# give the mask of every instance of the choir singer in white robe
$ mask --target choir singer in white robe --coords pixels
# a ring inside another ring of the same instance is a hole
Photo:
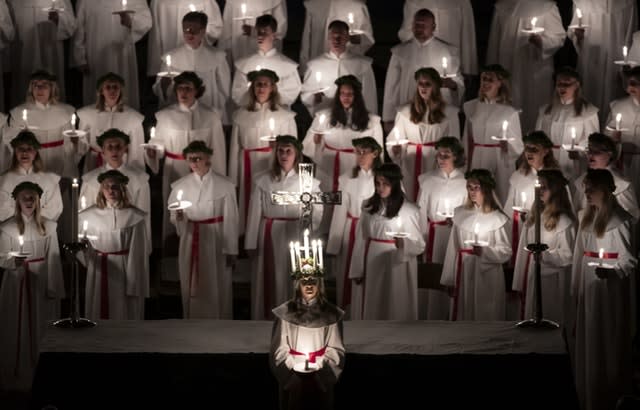
[[[73,40],[73,49],[72,54],[73,66],[77,66],[83,75],[83,104],[89,104],[95,100],[94,86],[99,78],[109,72],[117,73],[123,77],[128,85],[126,99],[129,105],[136,109],[140,108],[140,103],[136,49],[136,42],[142,39],[152,26],[150,10],[145,0],[130,0],[126,6],[122,5],[120,0],[79,0],[77,4],[77,27]]]
[[[83,223],[82,240],[88,244],[88,248],[79,258],[86,265],[87,269],[85,312],[88,318],[95,319],[130,320],[144,320],[144,299],[149,296],[149,260],[145,224],[145,214],[130,203],[127,193],[128,177],[116,170],[109,170],[97,176],[100,188],[95,205],[80,212],[78,218]]]
[[[178,195],[192,203],[190,208],[171,211],[171,221],[175,226],[180,239],[179,250],[179,267],[183,313],[183,318],[188,319],[203,318],[233,320],[232,299],[232,270],[238,250],[238,210],[234,185],[225,177],[213,171],[211,167],[211,159],[213,152],[203,141],[195,140],[183,149],[183,155],[188,163],[192,172],[172,184],[172,190],[169,196],[169,204],[180,201]]]
[[[13,22],[7,5],[6,0],[0,0],[0,54],[5,53],[5,49],[9,47],[15,36],[15,30]],[[0,112],[5,110],[5,104],[4,97],[5,95],[3,77],[4,76],[0,75],[0,96],[4,96],[0,100]],[[0,62],[0,73],[4,73],[6,63]],[[7,71],[10,67],[6,67]]]

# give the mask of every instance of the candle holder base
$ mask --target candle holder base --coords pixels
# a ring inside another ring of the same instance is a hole
[[[68,318],[61,319],[52,323],[53,326],[59,328],[63,328],[67,329],[72,328],[89,328],[96,327],[97,323],[88,319],[84,318],[79,318],[75,319],[70,317]]]
[[[529,319],[523,320],[516,324],[516,327],[523,328],[536,328],[554,330],[552,329],[557,329],[560,327],[559,324],[550,320],[541,318],[542,319],[533,318]]]
[[[68,329],[75,328],[88,328],[96,326],[96,322],[80,317],[80,309],[78,271],[78,263],[76,255],[79,252],[88,248],[88,243],[85,241],[77,241],[63,244],[62,248],[69,256],[72,259],[71,264],[72,273],[71,308],[70,317],[65,318],[52,322],[53,327]]]

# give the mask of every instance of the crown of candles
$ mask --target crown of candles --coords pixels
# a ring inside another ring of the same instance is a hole
[[[307,228],[304,232],[302,245],[298,242],[290,242],[289,246],[290,250],[291,266],[291,277],[294,279],[299,279],[306,276],[322,277],[324,273],[323,254],[322,240],[309,240],[309,231]]]

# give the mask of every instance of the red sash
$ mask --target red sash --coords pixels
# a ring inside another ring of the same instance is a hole
[[[617,259],[619,254],[616,252],[614,253],[603,253],[602,259]],[[598,252],[584,251],[584,256],[595,258],[600,258],[599,254]]]
[[[344,273],[343,293],[342,300],[342,307],[344,308],[351,303],[351,292],[352,288],[351,283],[351,279],[349,278],[350,266],[351,261],[355,242],[356,228],[359,217],[355,217],[348,213],[347,214],[347,218],[351,219],[349,234],[349,239],[347,249],[347,255]]]
[[[275,263],[273,242],[271,233],[272,227],[274,221],[296,221],[300,218],[291,218],[277,217],[273,218],[267,217],[262,217],[265,219],[264,234],[264,244],[263,267],[264,281],[263,285],[264,289],[264,298],[263,303],[265,320],[267,319],[272,306],[271,296],[272,292],[272,287],[274,286],[275,276],[274,267]]]
[[[417,202],[417,198],[419,186],[418,179],[422,172],[422,154],[423,146],[435,147],[436,142],[421,143],[409,142],[408,144],[416,147],[416,152],[414,172],[414,202]]]
[[[463,254],[473,254],[473,249],[463,248],[458,250],[457,261],[457,266],[455,282],[454,289],[453,303],[452,316],[452,321],[457,321],[458,309],[459,295],[462,278],[463,264]]]
[[[185,160],[185,158],[182,154],[178,154],[165,150],[165,156],[166,156],[174,160]]]
[[[300,355],[308,357],[309,363],[316,363],[316,358],[324,355],[326,351],[326,347],[324,347],[316,351],[307,354],[291,349],[289,350],[289,354],[298,356]]]
[[[475,143],[475,142],[472,136],[470,135],[468,139],[468,152],[469,158],[468,167],[469,171],[472,167],[473,163],[473,155],[476,147],[493,148],[500,147],[500,144],[487,144]]]
[[[51,142],[45,143],[41,143],[41,148],[45,148],[44,149],[48,148],[52,148],[62,146],[64,143],[64,139],[60,140],[52,141]]]
[[[100,302],[100,319],[109,319],[109,301],[108,278],[108,256],[113,255],[129,255],[129,250],[127,249],[113,252],[104,252],[97,250],[95,252],[101,256],[101,283],[100,287],[101,291]]]
[[[199,278],[199,266],[200,234],[200,230],[199,228],[201,224],[212,224],[222,222],[224,218],[223,216],[219,216],[199,221],[189,220],[189,222],[193,224],[193,231],[191,249],[191,256],[189,278],[189,284],[190,296],[192,297],[196,296]]]
[[[429,219],[428,222],[429,226],[428,231],[428,239],[427,248],[425,254],[425,263],[432,263],[432,257],[434,244],[435,234],[435,225],[441,225],[439,226],[447,225],[447,220],[439,221],[433,221]]]
[[[363,279],[366,278],[367,273],[368,255],[369,249],[371,242],[385,243],[390,244],[395,244],[395,239],[382,239],[370,237],[367,240],[365,248],[364,260],[364,264]],[[361,310],[363,317],[364,315],[365,291],[366,282],[363,282],[362,310]]]
[[[90,150],[95,153],[96,153],[96,167],[98,168],[102,167],[104,162],[103,155],[102,151],[95,149],[97,148],[91,147],[90,146]]]
[[[24,294],[26,290],[26,301],[28,313],[28,321],[29,343],[31,364],[34,365],[33,346],[33,325],[32,321],[33,317],[32,312],[32,302],[30,277],[33,273],[29,268],[29,264],[32,263],[43,262],[45,258],[38,258],[34,259],[23,261],[25,273],[20,282],[20,290],[18,306],[18,310],[16,356],[16,361],[14,373],[17,377],[19,373],[19,366],[21,343],[21,336],[22,304]]]
[[[353,148],[336,148],[331,146],[325,142],[325,147],[330,150],[337,152],[334,158],[333,177],[333,184],[332,188],[334,192],[338,190],[338,181],[340,174],[340,152],[351,153],[355,152]]]
[[[244,190],[245,206],[244,213],[245,221],[246,223],[248,212],[249,202],[251,194],[252,178],[252,172],[251,159],[250,152],[271,152],[273,148],[269,147],[264,147],[249,149],[244,149],[243,152],[244,181]]]

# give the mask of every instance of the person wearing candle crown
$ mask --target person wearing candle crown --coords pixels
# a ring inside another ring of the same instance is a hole
[[[301,87],[300,77],[297,70],[298,64],[282,54],[275,47],[275,42],[278,23],[274,16],[267,14],[257,17],[255,26],[256,34],[257,50],[251,55],[235,61],[235,72],[232,87],[232,99],[238,107],[247,104],[248,86],[248,72],[262,68],[267,68],[277,73],[280,78],[279,92],[282,104],[288,107],[294,103],[300,93]]]
[[[26,181],[37,183],[43,191],[39,201],[41,207],[40,212],[42,216],[50,220],[55,221],[59,218],[63,210],[63,203],[59,187],[60,176],[43,170],[44,165],[39,153],[40,145],[35,135],[30,130],[24,130],[11,140],[10,144],[13,149],[13,155],[9,168],[0,175],[0,221],[6,220],[15,213],[15,205],[11,199],[11,193],[16,185]]]
[[[613,408],[618,398],[632,390],[632,341],[635,325],[635,306],[634,287],[637,264],[632,245],[632,234],[634,219],[619,204],[615,195],[616,187],[614,178],[610,171],[605,169],[589,169],[584,180],[584,190],[589,205],[580,213],[580,226],[573,255],[571,294],[577,310],[575,317],[574,367],[576,388],[583,410]]]
[[[203,95],[199,98],[199,102],[216,109],[222,118],[223,124],[229,125],[228,101],[230,97],[231,75],[226,53],[210,45],[205,39],[208,19],[208,15],[201,11],[190,11],[182,19],[183,42],[163,55],[162,60],[166,62],[170,55],[172,72],[194,71],[203,79],[205,90]],[[172,81],[169,76],[158,77],[153,87],[153,91],[159,99],[159,105],[163,107],[175,101]]]
[[[295,136],[287,135],[277,135],[270,169],[254,177],[254,183],[249,205],[244,245],[250,256],[252,267],[251,293],[252,305],[251,310],[253,319],[262,319],[267,318],[271,309],[291,297],[291,291],[284,273],[289,265],[289,251],[285,245],[297,237],[300,224],[301,204],[272,204],[271,193],[277,191],[300,192],[300,179],[298,166],[302,161],[302,145]],[[322,205],[313,205],[312,225],[316,230],[322,220],[323,210]],[[312,189],[315,193],[320,190],[320,181],[312,177]]]
[[[81,201],[78,205],[80,210],[87,208],[96,203],[98,195],[101,189],[101,185],[98,181],[98,177],[105,172],[111,170],[117,170],[128,178],[126,186],[127,196],[131,204],[145,213],[146,237],[148,242],[147,247],[149,253],[152,249],[151,238],[151,198],[149,182],[149,176],[145,171],[126,163],[124,157],[131,144],[129,136],[124,132],[118,129],[113,128],[107,130],[96,138],[97,145],[102,153],[105,161],[104,165],[85,174],[81,177],[82,182],[79,196],[85,198],[84,205]]]
[[[465,160],[464,148],[458,138],[450,136],[439,138],[435,145],[437,169],[419,175],[419,191],[417,204],[420,209],[420,221],[426,245],[423,261],[428,264],[429,272],[435,272],[443,264],[450,236],[454,209],[463,204],[467,198],[466,181],[464,176]],[[418,293],[419,311],[419,319],[436,320],[448,320],[450,316],[449,310],[450,300],[447,294],[440,290],[430,289],[419,289]]]
[[[543,316],[564,326],[567,322],[570,311],[569,295],[571,270],[577,222],[567,190],[569,181],[564,177],[559,169],[542,169],[536,174],[540,184],[539,191],[542,208],[539,216],[531,199],[531,214],[526,220],[519,240],[520,246],[516,249],[517,255],[515,263],[512,289],[521,293],[520,320],[534,317],[536,305],[534,274],[535,262],[532,253],[525,249],[528,244],[535,243],[535,225],[537,218],[540,218],[540,242],[547,245],[548,249],[541,254],[541,280]]]
[[[328,41],[328,50],[323,46],[320,52],[312,55],[313,59],[307,62],[305,66],[301,96],[301,100],[312,116],[318,111],[331,106],[336,87],[334,82],[338,75],[355,75],[363,85],[363,98],[368,111],[377,114],[378,110],[377,89],[371,59],[348,49],[349,33],[349,25],[343,20],[333,20],[328,26],[328,33],[326,37]],[[310,4],[325,4],[325,2],[317,1]],[[305,6],[309,7],[310,2],[305,2]]]
[[[286,1],[280,0],[226,0],[223,15],[224,24],[219,44],[220,49],[227,50],[233,61],[237,61],[252,54],[255,50],[255,39],[258,29],[256,22],[257,16],[261,16],[267,14],[272,15],[278,23],[275,34],[275,46],[278,50],[282,50],[282,41],[285,37],[287,32],[287,6]]]
[[[362,84],[354,75],[345,75],[336,79],[335,83],[337,87],[331,108],[317,112],[313,122],[303,141],[304,154],[312,158],[330,179],[323,181],[323,186],[331,187],[333,191],[337,190],[339,176],[346,170],[352,169],[356,164],[356,158],[352,144],[353,139],[371,135],[382,147],[383,141],[383,136],[379,117],[368,112],[364,102],[362,91]],[[331,131],[322,135],[315,131]]]
[[[374,179],[375,193],[363,202],[361,216],[357,226],[356,239],[350,268],[349,277],[363,287],[362,317],[352,317],[352,319],[377,320],[418,320],[417,288],[417,261],[416,256],[423,252],[425,245],[420,226],[418,208],[406,199],[401,187],[402,175],[400,167],[392,163],[386,163],[374,169]]]
[[[614,180],[616,188],[614,194],[619,205],[635,218],[636,223],[640,217],[640,209],[638,203],[636,194],[632,183],[617,172],[613,167],[617,149],[615,142],[609,137],[600,133],[594,133],[589,136],[587,155],[589,169],[605,169],[609,170]],[[584,173],[574,180],[574,192],[573,203],[577,213],[586,208],[588,203],[586,195],[583,188],[585,178],[588,173]]]
[[[334,207],[326,249],[327,254],[336,255],[335,272],[337,304],[344,309],[350,308],[350,317],[361,318],[361,311],[362,286],[354,285],[349,277],[350,268],[355,242],[356,227],[361,215],[362,202],[373,195],[375,191],[373,169],[382,165],[381,155],[383,150],[381,145],[372,137],[363,137],[352,140],[357,164],[353,169],[345,172],[340,176],[338,190],[342,192],[342,203]]]
[[[107,162],[96,139],[104,132],[113,128],[121,130],[128,135],[131,140],[125,153],[124,162],[128,165],[144,170],[145,166],[144,159],[144,151],[141,145],[144,141],[143,115],[126,104],[124,95],[125,89],[125,79],[116,73],[109,72],[98,79],[96,85],[96,104],[88,105],[78,110],[79,123],[78,128],[87,132],[87,140],[80,140],[81,150],[86,152],[84,162],[84,173],[103,166]]]
[[[298,270],[291,275],[294,280],[294,297],[271,310],[275,317],[271,336],[270,359],[271,368],[279,384],[279,408],[283,410],[296,409],[334,409],[333,389],[341,374],[345,364],[345,347],[343,341],[343,311],[328,300],[325,293],[322,271],[315,269],[305,271]],[[318,370],[307,373],[302,373],[306,367]]]
[[[398,107],[410,101],[415,93],[416,84],[412,74],[422,67],[438,67],[443,69],[443,58],[447,59],[446,77],[442,81],[442,91],[443,97],[446,102],[455,106],[460,106],[463,100],[465,89],[463,77],[460,71],[459,49],[434,36],[437,21],[433,13],[427,9],[420,9],[413,15],[413,38],[390,49],[392,54],[386,76],[385,83],[382,120],[384,121],[384,129],[387,134],[391,130]],[[456,75],[452,78],[448,75]]]
[[[582,147],[586,146],[588,136],[599,131],[598,109],[584,99],[582,95],[582,81],[577,71],[570,67],[562,67],[554,73],[555,91],[551,103],[540,107],[535,129],[544,131],[552,139],[555,153],[559,160],[561,170],[569,179],[573,179],[586,170],[586,162],[584,156],[577,151],[568,151],[561,146],[566,145],[577,145]]]
[[[516,161],[523,149],[521,137],[520,115],[511,103],[511,96],[510,73],[497,63],[484,67],[481,71],[478,98],[465,103],[463,109],[466,119],[464,140],[466,138],[469,169],[488,169],[494,176],[496,183],[496,193],[501,202],[506,201],[509,179],[515,168]]]
[[[273,138],[277,135],[297,135],[297,129],[295,119],[295,114],[281,105],[278,89],[279,76],[273,71],[266,68],[248,73],[248,78],[251,83],[248,104],[236,110],[233,115],[229,154],[229,166],[228,173],[229,177],[239,188],[240,232],[244,234],[249,201],[251,195],[252,183],[254,176],[268,169],[273,147],[269,142],[265,141]]]
[[[487,169],[473,169],[465,174],[468,196],[464,205],[454,209],[453,226],[444,260],[441,284],[449,288],[451,296],[451,320],[471,320],[476,321],[505,320],[506,307],[505,279],[502,265],[511,258],[510,227],[510,220],[502,211],[494,191],[497,184]]]
[[[418,178],[421,174],[433,170],[436,165],[436,153],[435,144],[441,137],[446,136],[460,137],[460,130],[458,114],[458,108],[446,103],[441,93],[442,80],[437,70],[431,67],[426,68],[422,67],[415,72],[416,90],[411,103],[399,107],[395,120],[395,126],[387,138],[387,142],[393,142],[394,138],[409,140],[408,144],[403,145],[397,144],[391,147],[391,159],[402,167],[403,175],[411,176],[410,182],[405,185],[407,197],[414,201],[418,199]]]
[[[235,185],[224,176],[213,171],[211,165],[212,150],[202,141],[195,140],[183,149],[183,154],[190,166],[191,173],[174,182],[168,200],[169,204],[186,200],[191,201],[192,207],[171,211],[171,221],[175,226],[180,239],[178,256],[183,312],[183,317],[189,319],[199,318],[232,319],[232,271],[238,251],[238,208],[236,200]]]
[[[566,34],[556,2],[551,0],[498,0],[495,5],[490,32],[486,61],[500,64],[512,73],[513,97],[514,105],[522,109],[522,125],[525,133],[532,131],[536,121],[537,109],[552,99],[551,88],[544,85],[550,84],[554,68],[554,55],[564,44]],[[543,32],[532,32],[534,27]]]
[[[0,334],[0,387],[4,390],[21,390],[28,391],[31,387],[33,373],[38,356],[38,347],[46,329],[48,321],[60,318],[60,300],[65,297],[65,289],[55,222],[43,217],[41,213],[40,199],[44,191],[38,184],[26,180],[16,186],[11,192],[15,209],[14,215],[0,225],[0,267],[5,270],[0,287],[0,319],[4,329]]]
[[[73,46],[71,54],[72,64],[82,73],[83,83],[83,101],[84,105],[92,103],[95,97],[93,87],[97,80],[108,72],[115,72],[125,78],[128,85],[126,98],[128,102],[134,109],[138,109],[140,105],[136,43],[141,40],[152,27],[152,15],[146,0],[129,0],[125,8],[133,13],[117,13],[124,7],[119,0],[103,1],[86,1],[79,1],[76,7],[77,27],[73,37]]]
[[[145,226],[145,213],[131,204],[127,191],[128,177],[117,170],[111,169],[102,173],[98,177],[100,188],[95,204],[79,212],[78,220],[82,222],[82,232],[78,233],[89,246],[80,257],[80,261],[87,266],[85,313],[89,319],[140,320],[144,319],[144,298],[149,297],[149,252]]]

